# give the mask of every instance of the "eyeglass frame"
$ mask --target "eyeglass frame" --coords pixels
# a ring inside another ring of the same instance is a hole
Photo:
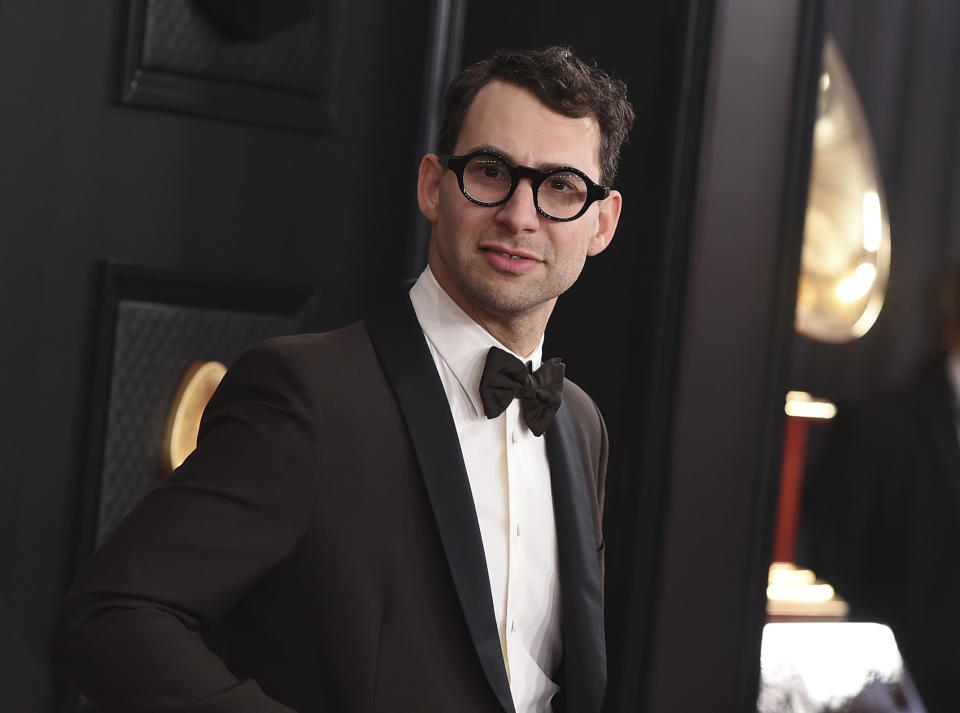
[[[452,170],[456,175],[461,193],[472,203],[486,207],[495,207],[507,203],[514,193],[522,178],[530,178],[535,208],[539,214],[548,219],[557,222],[568,222],[580,218],[594,202],[607,199],[613,187],[600,185],[594,182],[581,170],[567,166],[559,166],[546,171],[523,165],[514,165],[502,155],[489,149],[481,149],[462,155],[442,154],[438,156],[438,161],[444,169]],[[464,185],[463,173],[466,166],[471,160],[480,155],[493,157],[505,165],[511,177],[511,186],[505,197],[495,202],[483,202],[471,196],[467,191]],[[583,179],[587,189],[586,199],[579,212],[569,218],[559,218],[548,214],[540,207],[538,195],[540,186],[551,176],[565,172],[574,174]]]

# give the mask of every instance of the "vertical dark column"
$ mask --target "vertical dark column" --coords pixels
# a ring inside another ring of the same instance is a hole
[[[461,69],[462,46],[467,0],[433,0],[428,35],[429,45],[423,83],[420,132],[418,140],[418,149],[421,156],[437,150],[437,140],[445,88]],[[429,237],[429,226],[415,203],[412,207],[405,265],[405,277],[415,278],[426,265]]]
[[[668,485],[646,711],[660,713],[701,710],[745,712],[756,710],[760,639],[764,617],[764,586],[769,560],[783,418],[783,401],[800,250],[819,55],[820,3],[727,0],[717,1],[698,195],[694,204],[695,224],[691,237],[676,396],[673,406]]]

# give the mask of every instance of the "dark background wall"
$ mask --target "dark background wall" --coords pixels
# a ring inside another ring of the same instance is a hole
[[[7,407],[0,418],[3,476],[0,480],[0,682],[0,709],[44,713],[53,710],[54,684],[45,649],[49,628],[69,575],[83,434],[88,417],[87,384],[94,315],[90,312],[95,260],[106,257],[200,273],[227,280],[310,286],[320,295],[311,323],[321,329],[357,320],[368,306],[401,278],[417,167],[422,78],[426,60],[429,3],[344,2],[342,71],[336,89],[338,113],[334,127],[326,134],[312,134],[118,106],[120,41],[125,28],[125,2],[84,4],[46,1],[0,3],[0,302],[3,348],[0,352],[0,392]]]

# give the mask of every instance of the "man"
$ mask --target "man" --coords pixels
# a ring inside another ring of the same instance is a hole
[[[65,603],[51,647],[56,661],[102,711],[307,712],[322,711],[597,712],[606,686],[602,618],[602,505],[607,446],[603,423],[591,399],[564,378],[561,363],[541,360],[543,332],[558,295],[573,285],[585,261],[608,246],[620,216],[621,196],[608,188],[633,115],[623,85],[559,47],[539,52],[502,53],[466,69],[448,89],[439,155],[426,155],[419,169],[418,202],[432,228],[428,267],[410,292],[359,324],[332,333],[276,339],[251,350],[233,366],[205,412],[198,448],[165,486],[150,494],[83,569]]]

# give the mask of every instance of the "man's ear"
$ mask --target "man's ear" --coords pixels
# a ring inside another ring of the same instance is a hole
[[[607,198],[599,203],[600,208],[598,214],[596,234],[590,240],[587,252],[588,256],[593,256],[600,253],[610,244],[619,220],[622,204],[622,196],[618,191],[612,190]]]
[[[436,223],[439,210],[439,190],[443,169],[436,154],[428,154],[423,157],[419,167],[417,187],[418,204],[422,214],[432,224]]]

